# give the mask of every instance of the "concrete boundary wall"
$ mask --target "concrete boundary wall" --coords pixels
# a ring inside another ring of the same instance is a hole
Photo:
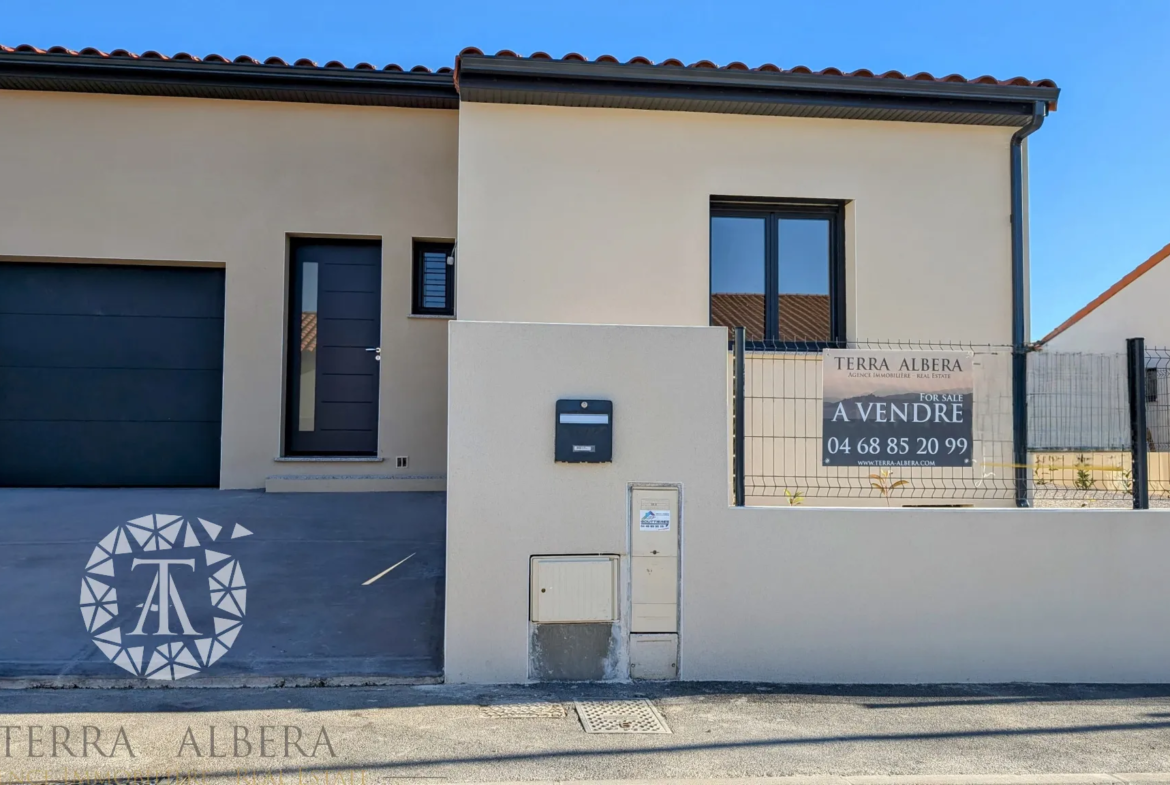
[[[680,483],[684,490],[680,670],[682,679],[876,683],[949,682],[1166,682],[1170,680],[1170,577],[1162,562],[1170,549],[1170,517],[1159,511],[1095,510],[732,508],[728,496],[727,370],[725,334],[720,328],[599,326],[456,322],[450,328],[448,544],[445,669],[451,682],[518,682],[528,679],[528,559],[531,554],[626,553],[627,483]],[[559,397],[605,397],[614,401],[614,461],[600,466],[553,463],[553,406]]]

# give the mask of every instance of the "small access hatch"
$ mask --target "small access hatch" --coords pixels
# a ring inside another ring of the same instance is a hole
[[[617,607],[618,557],[606,555],[586,556],[535,556],[531,558],[531,596],[530,607],[531,621],[539,623],[567,623],[612,622],[618,618]]]

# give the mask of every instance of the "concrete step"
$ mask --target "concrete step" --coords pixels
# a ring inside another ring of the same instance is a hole
[[[368,492],[446,491],[446,475],[332,474],[283,474],[266,477],[265,492],[274,493],[312,492],[319,493]]]

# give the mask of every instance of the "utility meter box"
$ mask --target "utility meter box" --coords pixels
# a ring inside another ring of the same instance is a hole
[[[567,623],[610,622],[618,619],[618,594],[619,556],[602,554],[574,556],[530,556],[530,621],[540,623]]]
[[[631,490],[631,633],[678,633],[679,565],[680,561],[679,538],[679,490],[672,487],[636,487]]]
[[[589,462],[612,462],[613,401],[602,400],[563,399],[556,401],[555,447],[555,461],[568,463]]]

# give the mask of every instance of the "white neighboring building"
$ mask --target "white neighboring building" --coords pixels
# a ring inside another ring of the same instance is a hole
[[[1117,449],[1128,442],[1128,416],[1126,412],[1126,339],[1144,337],[1147,349],[1147,426],[1151,449],[1158,452],[1170,451],[1170,308],[1166,302],[1170,293],[1170,264],[1160,264],[1170,258],[1169,243],[1068,319],[1036,344],[1041,353],[1032,357],[1029,367],[1030,385],[1053,389],[1061,398],[1064,418],[1037,416],[1031,424],[1033,443],[1056,449]],[[1067,352],[1100,355],[1089,362],[1095,372],[1087,374],[1084,361],[1072,362],[1058,356]]]
[[[1169,243],[1039,341],[1039,347],[1047,350],[1067,352],[1107,353],[1124,352],[1126,338],[1145,337],[1147,346],[1170,347],[1170,309],[1166,300],[1170,291],[1170,265],[1159,265],[1170,256]]]

